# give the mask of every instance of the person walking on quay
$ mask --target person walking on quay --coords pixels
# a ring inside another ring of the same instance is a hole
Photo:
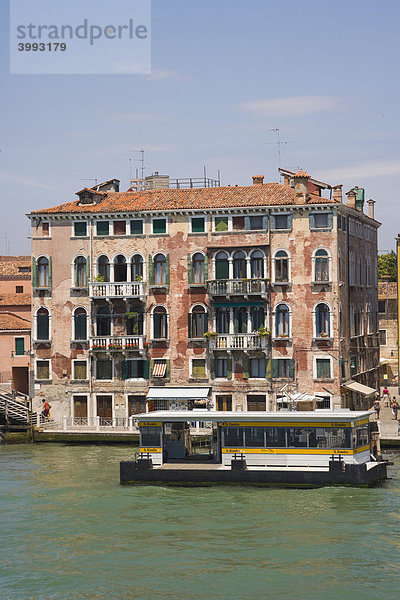
[[[381,407],[381,403],[379,399],[380,398],[376,398],[372,407],[375,412],[376,420],[379,420],[379,416]]]
[[[385,386],[383,390],[383,397],[384,405],[385,407],[389,407],[390,398],[389,393],[389,392],[386,386]]]
[[[392,409],[393,419],[397,421],[398,419],[398,413],[399,405],[396,399],[394,398],[393,397]]]
[[[42,415],[46,420],[49,419],[50,413],[50,406],[44,397],[43,399],[42,397]]]

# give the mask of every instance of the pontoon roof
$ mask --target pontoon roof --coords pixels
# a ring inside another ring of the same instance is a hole
[[[204,410],[180,411],[166,410],[140,414],[134,416],[138,421],[153,422],[178,422],[187,421],[220,422],[240,423],[241,422],[259,422],[274,421],[280,423],[284,421],[293,422],[311,421],[322,422],[350,422],[368,418],[373,413],[370,411],[326,411],[322,412],[308,411],[300,412],[290,411],[268,412],[255,411],[245,412],[212,411]]]

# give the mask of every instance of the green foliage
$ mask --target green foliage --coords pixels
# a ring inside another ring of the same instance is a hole
[[[389,253],[378,256],[378,279],[381,280],[383,276],[388,276],[390,281],[394,282],[397,281],[397,259],[396,254],[393,250]]]

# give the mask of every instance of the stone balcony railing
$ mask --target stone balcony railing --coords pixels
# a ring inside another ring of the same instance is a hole
[[[134,336],[106,336],[90,337],[90,349],[95,352],[113,352],[136,351],[143,351],[145,348],[145,336],[141,335]]]
[[[207,291],[210,296],[227,296],[238,295],[242,296],[253,295],[263,295],[267,294],[268,288],[268,280],[264,279],[229,279],[225,280],[212,280],[207,282]]]
[[[90,298],[137,298],[144,299],[146,291],[146,282],[140,281],[142,282],[131,282],[117,283],[101,282],[89,283],[89,294]]]
[[[262,336],[252,333],[250,334],[217,334],[210,337],[209,342],[210,350],[244,350],[242,351],[265,349],[267,346],[267,342],[268,336]]]

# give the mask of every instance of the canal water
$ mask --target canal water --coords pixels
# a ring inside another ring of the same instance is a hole
[[[0,600],[117,600],[122,599],[161,600],[248,600],[270,598],[282,600],[311,600],[398,599],[400,594],[400,453],[388,452],[385,456],[396,462],[390,473],[395,477],[382,487],[373,489],[327,488],[312,490],[257,489],[234,487],[193,488],[123,487],[119,485],[119,460],[132,458],[133,448],[105,446],[42,445],[0,446]]]

